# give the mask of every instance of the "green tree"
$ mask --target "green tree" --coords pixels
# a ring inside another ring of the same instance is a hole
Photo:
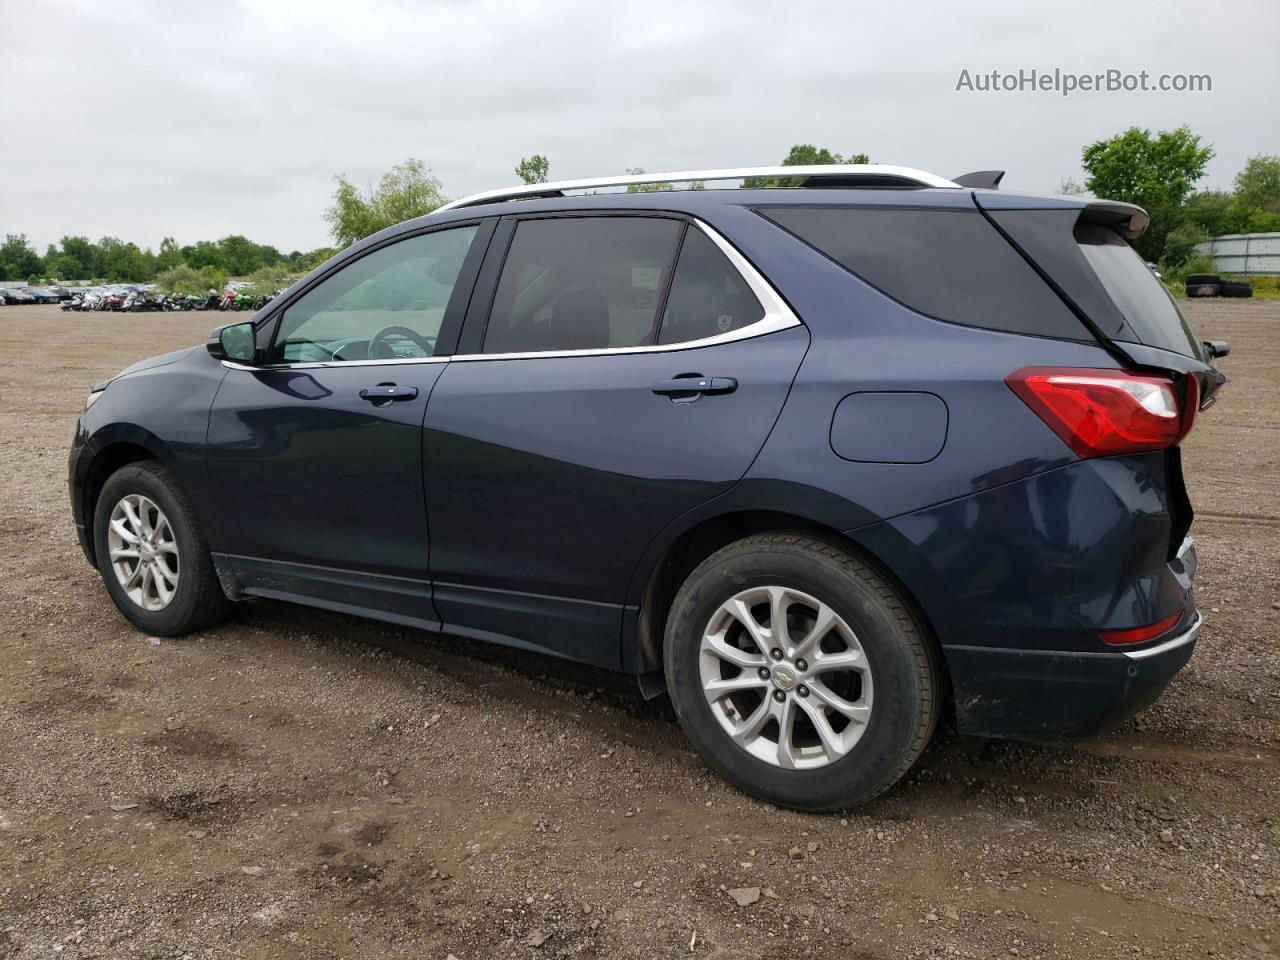
[[[1261,154],[1248,159],[1244,168],[1236,177],[1234,183],[1237,197],[1245,208],[1255,208],[1270,213],[1280,213],[1280,156]]]
[[[272,295],[275,291],[289,287],[300,276],[299,272],[291,271],[282,261],[275,264],[263,266],[247,277],[250,285],[245,290],[251,296]]]
[[[219,254],[219,265],[232,276],[244,277],[259,269],[263,264],[259,247],[242,235],[232,235],[220,239],[217,243]]]
[[[1196,245],[1209,239],[1210,235],[1202,227],[1188,219],[1184,219],[1168,231],[1165,238],[1161,262],[1162,266],[1175,269],[1184,265],[1195,252]]]
[[[522,158],[514,171],[522,180],[526,184],[532,185],[549,182],[549,160],[543,155],[535,154],[527,158]]]
[[[211,290],[221,291],[226,283],[226,276],[213,267],[208,267],[198,270],[186,264],[180,264],[157,275],[154,280],[158,288],[165,292],[186,295],[202,295]]]
[[[92,274],[80,272],[79,265],[75,259],[61,253],[55,253],[52,258],[46,258],[45,271],[51,278],[59,280],[72,280],[87,279]]]
[[[181,251],[173,237],[163,237],[156,260],[156,266],[157,272],[163,272],[183,263]]]
[[[1215,153],[1210,145],[1201,145],[1200,137],[1183,125],[1175,130],[1158,132],[1154,137],[1149,130],[1133,127],[1111,138],[1098,141],[1084,148],[1081,160],[1088,175],[1084,187],[1096,197],[1133,203],[1143,207],[1151,217],[1150,227],[1133,245],[1145,259],[1157,261],[1162,258],[1166,237],[1184,218],[1182,205]]]
[[[90,240],[83,236],[62,236],[60,243],[62,256],[71,260],[75,265],[62,275],[67,279],[88,279],[101,274],[97,260],[97,250]]]
[[[183,262],[197,269],[208,267],[213,267],[221,270],[225,270],[222,260],[222,251],[216,243],[209,241],[199,241],[192,245],[182,247],[180,251]]]
[[[156,271],[156,256],[148,250],[144,251],[132,242],[124,242],[114,237],[104,237],[97,242],[97,263],[104,278],[110,282],[140,282],[152,279]]]
[[[0,248],[0,279],[24,279],[41,273],[44,265],[42,260],[34,248],[28,243],[25,234],[8,234]]]
[[[1242,226],[1247,212],[1242,210],[1235,195],[1224,191],[1203,191],[1193,193],[1188,196],[1183,206],[1183,213],[1187,221],[1211,237],[1236,232]]]
[[[338,176],[333,203],[325,214],[335,241],[343,248],[366,236],[403,221],[428,214],[446,202],[440,183],[420,160],[410,159],[383,175],[377,187],[364,194],[342,175]]]

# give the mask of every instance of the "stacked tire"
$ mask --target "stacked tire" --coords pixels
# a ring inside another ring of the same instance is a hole
[[[1207,274],[1189,274],[1185,280],[1187,298],[1223,296],[1227,297],[1246,298],[1254,295],[1251,285],[1245,282],[1224,279],[1217,275]]]

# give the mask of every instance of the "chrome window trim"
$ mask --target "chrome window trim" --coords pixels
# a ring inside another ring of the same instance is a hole
[[[279,364],[248,365],[226,360],[221,361],[222,365],[229,369],[255,372],[275,370],[290,370],[328,368],[343,369],[355,367],[434,363],[445,363],[454,358],[447,356],[431,357],[411,357],[369,360],[335,361],[317,361]]]
[[[342,368],[399,364],[462,362],[627,355],[646,353],[671,353],[751,339],[802,325],[800,320],[773,287],[745,257],[721,234],[699,219],[691,217],[693,226],[702,231],[719,248],[746,283],[764,310],[764,316],[754,323],[736,330],[697,340],[627,347],[499,353],[476,353],[424,358],[399,358],[372,360],[328,361],[265,365],[256,367],[223,360],[222,364],[230,369],[251,371],[289,369]]]
[[[837,178],[861,175],[899,177],[916,183],[923,187],[962,189],[956,182],[916,168],[885,164],[834,164],[824,165],[774,166],[662,172],[560,181],[495,189],[462,197],[437,208],[437,213],[496,201],[553,196],[567,190],[582,190],[662,183],[699,182],[786,177]]]

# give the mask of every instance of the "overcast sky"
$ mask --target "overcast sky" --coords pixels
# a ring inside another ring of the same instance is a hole
[[[329,243],[322,215],[339,172],[364,185],[409,156],[425,160],[451,197],[514,183],[514,163],[535,151],[549,156],[553,179],[617,174],[637,165],[650,171],[778,163],[792,144],[806,142],[951,176],[974,169],[1006,168],[1005,189],[1055,191],[1065,177],[1080,179],[1080,147],[1135,124],[1159,130],[1187,123],[1218,151],[1201,186],[1225,187],[1252,153],[1280,153],[1280,2],[1236,0],[1224,7],[1198,2],[908,2],[609,2],[349,0],[208,2],[111,0],[0,0],[0,233],[24,233],[40,249],[65,234],[112,235],[155,247],[166,234],[184,243],[238,233],[286,251]],[[1212,75],[1212,93],[957,93],[959,73],[1055,68],[1082,74],[1106,69]]]

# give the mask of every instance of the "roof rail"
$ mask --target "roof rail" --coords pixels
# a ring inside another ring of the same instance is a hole
[[[565,191],[664,183],[721,181],[751,178],[803,178],[804,187],[820,187],[824,180],[835,181],[829,185],[842,187],[857,186],[861,180],[868,186],[900,186],[958,188],[957,183],[917,169],[884,164],[840,164],[836,165],[796,165],[647,173],[522,185],[481,192],[452,201],[438,208],[436,212],[507,200],[562,196]]]

